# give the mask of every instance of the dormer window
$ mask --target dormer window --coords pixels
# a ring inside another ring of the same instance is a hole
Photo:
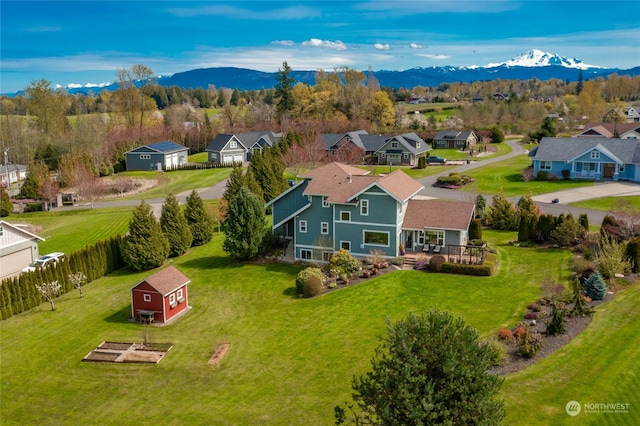
[[[599,159],[600,157],[600,152],[598,151],[592,151],[591,154],[591,159]]]
[[[231,142],[230,140],[229,147],[232,149],[237,148],[237,142],[232,140]]]
[[[416,142],[416,147],[417,149],[420,148],[420,142],[418,142],[420,141]]]
[[[393,142],[391,142],[391,148],[399,148],[399,143],[395,141]]]

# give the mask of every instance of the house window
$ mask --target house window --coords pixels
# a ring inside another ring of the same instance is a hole
[[[419,231],[418,234],[418,244],[424,244],[425,242],[425,235],[424,231]]]
[[[625,168],[625,165],[623,164],[621,165],[619,165],[619,172],[624,172]],[[0,236],[2,235],[1,228],[0,229]]]
[[[184,299],[183,295],[183,291],[182,289],[178,289],[177,292],[177,298],[178,302],[182,302]]]
[[[323,234],[327,235],[329,232],[329,223],[327,222],[321,222],[321,234]]]
[[[309,249],[301,249],[300,254],[301,259],[310,260],[312,259],[312,251]]]
[[[212,151],[211,155],[211,159],[213,160],[217,160],[218,156],[218,154],[217,153],[213,153]]]
[[[399,148],[399,143],[394,141],[395,142],[391,142],[391,148]]]
[[[552,161],[540,161],[540,170],[551,170]]]
[[[365,244],[383,246],[389,247],[389,232],[371,231],[364,231],[364,240]]]
[[[368,216],[368,214],[369,200],[361,200],[360,203],[360,214],[363,216]]]
[[[2,226],[0,226],[0,236],[1,238],[4,234],[4,227]]]
[[[444,245],[444,231],[436,230],[427,230],[425,233],[425,242],[430,244],[443,245]]]
[[[176,298],[174,293],[173,293],[169,295],[169,299],[170,307],[175,307],[177,305]]]
[[[328,198],[327,196],[323,196],[322,199],[322,207],[327,208],[329,207],[329,204],[327,200]]]
[[[305,220],[301,220],[299,223],[299,232],[302,233],[306,233],[307,231],[307,221]]]
[[[341,241],[340,244],[340,248],[345,250],[350,251],[350,241]]]
[[[599,159],[600,157],[600,152],[598,151],[591,151],[591,159]]]
[[[322,253],[322,257],[323,261],[328,262],[329,262],[333,254],[331,251],[325,251]]]
[[[237,148],[237,142],[235,141],[230,141],[229,146],[232,150],[233,149]]]
[[[144,294],[143,297],[144,302],[151,302],[151,295],[149,294]]]
[[[409,154],[407,153],[404,154],[404,159],[408,159],[409,158]]]
[[[140,154],[140,159],[150,159],[151,157],[151,155],[149,154]]]
[[[381,153],[381,158],[385,158],[386,157],[386,153]]]
[[[352,214],[348,211],[341,211],[340,214],[341,221],[350,221],[350,214]]]
[[[417,142],[416,143],[416,148],[420,148],[421,143],[419,141]]]

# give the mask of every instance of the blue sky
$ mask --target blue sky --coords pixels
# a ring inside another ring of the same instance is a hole
[[[361,70],[394,70],[445,65],[466,66],[503,62],[534,48],[599,66],[627,69],[640,65],[640,1],[458,1],[454,0],[422,1],[165,1],[0,1],[0,93],[9,93],[22,89],[34,80],[43,78],[59,85],[112,82],[116,79],[116,70],[138,64],[149,66],[156,75],[167,75],[196,68],[231,66],[274,72],[286,61],[295,70],[330,70],[344,66]]]

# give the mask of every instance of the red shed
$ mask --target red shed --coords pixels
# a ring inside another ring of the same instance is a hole
[[[170,266],[146,278],[131,289],[132,307],[132,317],[138,319],[142,322],[154,322],[167,323],[173,319],[178,315],[187,311],[189,307],[187,285],[191,281],[173,266]]]

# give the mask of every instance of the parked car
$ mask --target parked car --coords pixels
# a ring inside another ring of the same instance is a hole
[[[43,268],[46,266],[52,265],[61,259],[64,258],[65,254],[61,252],[55,252],[42,256],[35,260],[28,266],[22,269],[22,272],[30,272],[35,271],[37,267]]]
[[[426,163],[428,164],[437,163],[444,164],[447,162],[446,158],[445,158],[438,156],[430,156],[426,158]]]

